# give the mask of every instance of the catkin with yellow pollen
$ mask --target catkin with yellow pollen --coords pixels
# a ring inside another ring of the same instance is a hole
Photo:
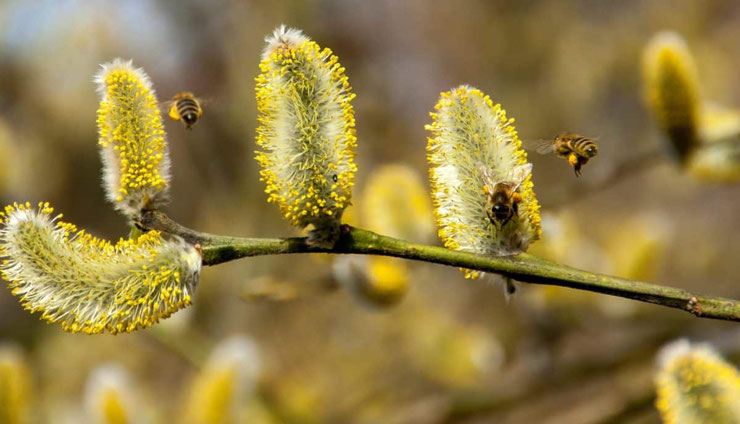
[[[659,369],[656,376],[657,394],[656,405],[665,424],[740,423],[740,371],[725,361],[710,347],[705,345],[692,345],[685,340],[679,340],[662,349],[659,359]]]
[[[490,255],[511,255],[526,251],[530,243],[538,239],[541,233],[539,207],[533,189],[531,175],[527,175],[517,190],[522,198],[517,214],[504,225],[498,227],[492,223],[486,211],[488,199],[483,187],[490,183],[482,171],[484,167],[493,181],[506,181],[511,171],[519,165],[527,164],[526,154],[522,149],[512,119],[508,119],[505,112],[498,104],[494,105],[489,97],[469,86],[461,86],[442,94],[435,108],[436,112],[432,113],[433,123],[425,128],[432,133],[427,145],[432,195],[439,235],[447,248]],[[466,271],[466,277],[473,278],[480,276],[478,272]]]
[[[0,231],[0,253],[4,259],[0,269],[13,294],[19,297],[23,306],[32,312],[39,311],[46,322],[59,322],[64,330],[70,332],[101,333],[106,331],[114,334],[148,327],[160,320],[189,305],[197,285],[202,260],[199,251],[176,236],[165,238],[158,232],[151,231],[134,240],[119,240],[115,245],[87,234],[84,230],[77,231],[74,225],[60,221],[61,215],[54,217],[52,208],[45,202],[34,208],[29,204],[8,206],[0,216],[3,225]]]
[[[679,159],[684,162],[690,153],[699,143],[700,98],[698,73],[692,56],[684,40],[675,32],[662,32],[653,37],[646,47],[643,54],[643,75],[645,95],[649,107],[658,124],[665,133]]]
[[[354,97],[343,68],[329,49],[322,49],[299,31],[281,26],[269,37],[260,65],[261,74],[256,79],[256,96],[258,105],[260,126],[257,130],[257,144],[262,149],[256,152],[256,158],[261,167],[261,180],[265,182],[269,202],[277,203],[284,216],[292,225],[302,228],[312,224],[314,228],[309,238],[312,243],[330,247],[337,241],[342,212],[350,204],[351,192],[357,167],[354,163],[354,150],[356,143],[354,113],[350,102]]]
[[[169,170],[170,162],[163,124],[155,93],[148,77],[142,69],[133,67],[132,62],[117,59],[103,66],[95,78],[101,99],[97,115],[100,151],[104,169],[104,186],[108,200],[114,204],[115,208],[131,219],[135,219],[143,210],[156,208],[168,200]]]

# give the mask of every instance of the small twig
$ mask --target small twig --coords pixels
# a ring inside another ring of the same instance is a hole
[[[264,238],[243,238],[213,235],[188,229],[171,220],[161,212],[146,211],[139,222],[142,227],[179,235],[191,243],[201,245],[203,250],[203,265],[214,265],[244,257],[266,255],[304,253],[363,254],[391,256],[495,273],[526,283],[560,286],[621,297],[683,310],[700,317],[725,320],[740,321],[740,301],[702,295],[675,288],[594,273],[558,264],[527,254],[505,257],[487,256],[409,242],[381,235],[365,230],[344,225],[341,236],[335,247],[330,249],[309,245],[305,238],[268,239]]]

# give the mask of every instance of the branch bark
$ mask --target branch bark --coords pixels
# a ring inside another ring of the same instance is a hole
[[[698,317],[734,321],[740,321],[740,301],[703,295],[680,289],[594,273],[558,264],[527,254],[505,257],[494,257],[409,242],[381,235],[365,230],[344,225],[340,239],[334,248],[328,249],[307,244],[305,238],[240,238],[203,233],[181,226],[159,211],[145,211],[138,223],[139,226],[181,236],[187,241],[202,247],[204,265],[214,265],[245,257],[267,255],[305,253],[359,254],[390,256],[494,273],[527,283],[559,286],[616,296],[687,311]]]

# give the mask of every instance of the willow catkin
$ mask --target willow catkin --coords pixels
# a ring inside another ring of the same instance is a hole
[[[656,375],[657,396],[656,405],[665,424],[696,424],[705,423],[728,424],[740,422],[740,371],[725,361],[708,345],[693,345],[685,340],[679,340],[663,348],[659,356],[659,369]]]
[[[119,240],[115,245],[92,236],[70,224],[59,220],[61,215],[54,217],[52,208],[45,202],[35,208],[28,204],[8,206],[0,216],[3,225],[0,231],[0,252],[4,259],[0,268],[14,295],[19,297],[23,306],[32,312],[39,311],[46,322],[59,322],[65,331],[92,333],[120,333],[148,327],[191,303],[198,280],[202,260],[199,252],[176,235],[165,239],[159,232],[151,231],[134,240]]]
[[[446,247],[456,250],[492,255],[511,255],[526,251],[530,243],[538,239],[541,235],[539,206],[534,193],[530,174],[523,179],[517,191],[521,196],[518,212],[505,224],[498,226],[492,223],[487,213],[488,197],[484,188],[493,181],[508,181],[516,168],[527,165],[526,153],[521,149],[521,143],[513,126],[513,119],[508,119],[504,110],[477,89],[467,86],[460,86],[448,92],[442,93],[433,113],[433,123],[425,127],[432,133],[427,146],[432,195],[439,234]],[[466,271],[466,277],[474,278],[478,276],[478,272]]]
[[[257,131],[257,143],[261,150],[257,151],[256,158],[261,167],[261,180],[265,182],[269,202],[277,203],[284,217],[293,225],[301,228],[313,225],[310,241],[319,245],[332,246],[338,238],[341,215],[350,202],[356,167],[354,160],[356,142],[354,114],[350,101],[354,98],[343,68],[329,49],[322,49],[298,30],[281,26],[269,37],[260,65],[261,74],[257,77],[256,92],[260,125]]]
[[[133,67],[132,62],[117,59],[103,66],[95,78],[101,98],[97,116],[100,152],[103,164],[103,183],[107,199],[113,203],[114,207],[130,219],[135,219],[144,209],[155,209],[168,200],[169,170],[170,162],[163,124],[155,93],[148,77],[142,69]]]

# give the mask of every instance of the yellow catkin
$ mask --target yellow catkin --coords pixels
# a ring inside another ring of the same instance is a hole
[[[115,244],[97,238],[53,216],[53,210],[48,203],[40,203],[36,209],[27,204],[7,206],[1,214],[0,247],[3,260],[0,269],[13,294],[19,297],[23,306],[31,312],[41,311],[41,318],[49,322],[59,322],[65,331],[92,333],[120,333],[148,327],[191,303],[198,280],[202,259],[197,250],[178,237],[165,238],[155,230],[145,233],[135,240],[120,240]]]
[[[100,151],[104,169],[104,186],[108,200],[112,202],[116,208],[129,218],[135,218],[142,210],[155,208],[167,201],[170,162],[163,124],[155,93],[148,77],[142,69],[133,67],[131,62],[117,59],[110,63],[102,65],[102,69],[95,77],[101,99],[97,115]]]
[[[363,266],[363,274],[357,279],[357,283],[354,288],[363,300],[367,301],[377,306],[390,306],[398,303],[404,296],[408,290],[409,285],[410,275],[406,262],[401,259],[381,256],[368,257]]]
[[[684,163],[690,152],[699,144],[698,131],[700,107],[699,78],[693,58],[684,40],[678,34],[671,32],[662,32],[653,37],[646,47],[643,54],[643,68],[644,90],[648,106],[657,122],[666,135],[679,159]]]
[[[23,424],[31,422],[31,405],[32,401],[31,380],[30,370],[26,361],[20,350],[14,346],[5,345],[0,347],[0,423],[15,424]]]
[[[260,65],[261,74],[256,79],[256,93],[260,125],[257,131],[257,145],[262,149],[256,152],[256,158],[261,167],[261,180],[265,182],[269,202],[277,203],[283,215],[293,225],[301,228],[311,225],[315,228],[309,239],[316,244],[332,246],[338,237],[342,211],[349,205],[356,167],[354,160],[356,142],[354,113],[350,102],[354,97],[343,68],[329,49],[322,49],[298,30],[280,27],[269,37]]]
[[[735,138],[701,145],[690,154],[687,165],[689,172],[696,178],[704,181],[720,183],[734,183],[740,181],[740,135]]]
[[[485,168],[493,180],[506,181],[509,174],[515,167],[527,164],[527,159],[513,125],[514,120],[508,118],[499,104],[494,105],[489,97],[469,86],[461,86],[448,92],[442,93],[432,116],[434,122],[426,127],[432,134],[427,146],[432,196],[439,235],[447,248],[491,255],[510,255],[525,251],[531,243],[539,238],[541,233],[539,207],[534,192],[530,174],[525,178],[518,190],[522,198],[517,215],[500,228],[493,224],[486,213],[488,198],[483,188],[489,184],[481,168]],[[466,271],[466,277],[473,278],[480,276],[478,272]]]
[[[251,392],[261,369],[260,360],[255,344],[249,339],[237,336],[228,339],[218,344],[201,370],[191,384],[183,416],[180,422],[192,424],[222,424],[235,423],[241,407]]]
[[[407,240],[422,242],[427,241],[434,230],[434,220],[431,205],[427,191],[421,178],[414,169],[404,164],[391,164],[382,166],[372,172],[363,191],[361,212],[364,226],[373,231],[386,235]]]
[[[107,424],[132,424],[141,422],[141,406],[136,400],[135,393],[132,389],[128,373],[118,365],[106,364],[95,369],[87,380],[85,392],[85,412],[90,423]]]
[[[657,396],[656,405],[665,424],[731,424],[740,422],[740,374],[739,370],[723,360],[713,349],[705,345],[692,345],[683,339],[664,347],[659,358],[659,369],[656,376]]]

